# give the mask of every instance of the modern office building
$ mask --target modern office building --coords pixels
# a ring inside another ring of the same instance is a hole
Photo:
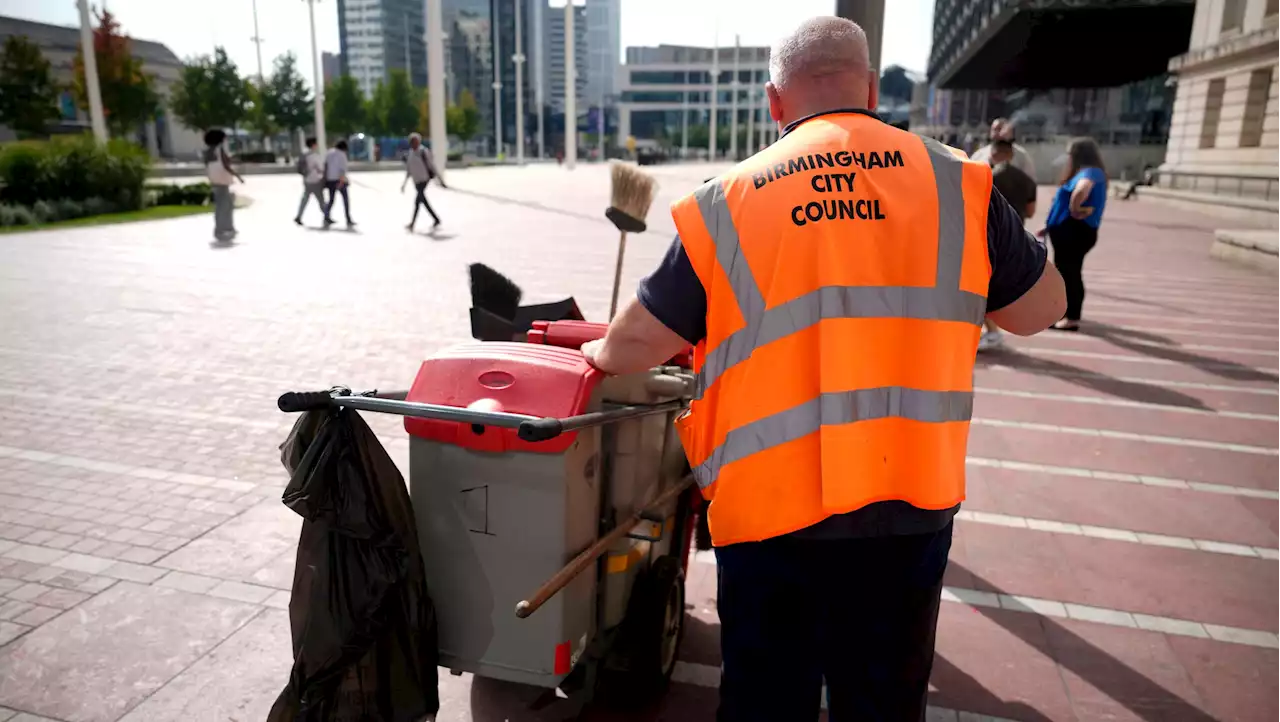
[[[1176,75],[1177,89],[1165,163],[1161,168],[1161,184],[1208,192],[1225,184],[1220,175],[1254,177],[1256,181],[1225,182],[1229,192],[1238,190],[1242,195],[1264,195],[1275,201],[1280,128],[1277,121],[1278,86],[1277,69],[1278,26],[1280,3],[1275,0],[1199,0],[1196,4],[1188,51],[1170,60],[1169,70]]]
[[[698,139],[686,143],[690,149],[706,147],[710,124],[713,58],[716,51],[711,48],[661,45],[656,47],[627,47],[624,64],[618,71],[617,86],[619,91],[617,139],[620,144],[629,136],[635,137],[638,145],[680,149],[688,138]],[[762,89],[768,75],[769,48],[756,46],[736,48],[730,46],[718,48],[718,73],[716,113],[719,152],[728,152],[730,145],[728,139],[733,123],[733,72],[735,53],[738,58],[737,114],[740,139],[739,154],[744,156],[757,142],[745,138],[748,126],[758,130],[769,124]]]
[[[508,150],[514,146],[516,138],[516,93],[521,92],[524,97],[526,146],[534,127],[529,120],[536,115],[533,103],[533,62],[532,41],[534,31],[533,0],[443,0],[443,23],[446,30],[446,93],[450,102],[456,102],[465,89],[475,98],[481,117],[480,133],[472,140],[480,151],[495,152],[497,136],[495,117],[500,110],[502,121],[501,143]],[[522,82],[516,83],[516,2],[520,2],[520,29],[522,53],[525,57]]]
[[[337,0],[341,67],[341,72],[355,78],[365,96],[370,97],[379,83],[385,80],[391,69],[407,69],[414,86],[425,87],[427,82],[424,3],[420,0]]]
[[[342,60],[340,54],[325,52],[321,52],[321,58],[322,76],[326,84],[331,82],[342,73]]]
[[[585,11],[586,36],[585,41],[587,51],[586,66],[585,104],[592,106],[611,105],[617,93],[616,82],[617,70],[621,60],[621,0],[586,0]]]
[[[544,86],[547,92],[547,101],[552,113],[559,114],[564,113],[565,89],[565,9],[548,7],[544,9],[544,32],[543,51],[545,55],[544,74]],[[589,63],[591,52],[588,45],[588,26],[587,6],[574,6],[574,41],[576,104],[579,113],[585,113],[588,102],[595,102],[595,96],[587,94],[591,67]]]
[[[199,133],[183,126],[173,118],[163,104],[170,95],[172,87],[179,81],[183,65],[180,59],[164,44],[147,40],[131,39],[131,53],[143,61],[143,72],[152,76],[155,90],[162,100],[162,106],[154,121],[145,123],[137,129],[136,140],[144,145],[156,157],[194,159],[203,148],[203,142]],[[12,36],[25,36],[39,47],[43,55],[51,64],[55,81],[69,88],[74,78],[73,62],[80,47],[79,28],[59,26],[0,16],[0,45]],[[78,109],[70,90],[63,90],[58,105],[61,115],[48,129],[53,133],[71,133],[88,132],[91,124],[87,112]],[[0,126],[0,142],[12,140],[14,136],[10,129]]]

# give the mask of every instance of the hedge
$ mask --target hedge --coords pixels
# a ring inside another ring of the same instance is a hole
[[[23,141],[0,146],[0,202],[8,206],[26,206],[34,215],[36,203],[52,201],[86,204],[97,198],[93,205],[119,211],[139,210],[144,204],[143,186],[150,166],[150,158],[144,149],[129,141],[115,140],[101,146],[89,135],[56,137],[48,141]]]

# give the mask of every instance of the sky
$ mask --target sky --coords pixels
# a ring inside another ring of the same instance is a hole
[[[622,0],[622,46],[672,44],[711,46],[718,39],[722,45],[732,45],[736,33],[744,45],[770,45],[780,31],[811,16],[834,13],[834,0]],[[212,4],[186,0],[104,0],[131,37],[162,42],[183,59],[212,52],[214,46],[223,45],[243,75],[257,74],[252,0],[218,0]],[[931,34],[933,0],[887,0],[881,67],[897,64],[919,72],[925,69]],[[256,0],[263,63],[269,75],[273,58],[291,50],[300,58],[300,69],[309,80],[312,76],[308,14],[305,0]],[[0,15],[66,25],[79,25],[76,0],[0,0]],[[338,52],[337,0],[316,0],[315,15],[319,51]],[[103,0],[90,0],[99,8]]]

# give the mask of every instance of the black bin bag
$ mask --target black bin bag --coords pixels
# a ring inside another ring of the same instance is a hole
[[[294,657],[289,682],[269,713],[268,722],[421,722],[438,712],[436,615],[427,591],[412,507],[402,476],[369,427],[354,410],[310,410],[300,417],[281,449],[283,462],[291,477],[282,501],[304,519],[298,549],[291,601],[289,607]]]

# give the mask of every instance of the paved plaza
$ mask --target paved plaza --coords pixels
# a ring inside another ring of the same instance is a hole
[[[0,722],[258,722],[286,683],[291,662],[287,607],[300,519],[278,501],[286,480],[277,448],[293,421],[274,408],[281,391],[330,387],[405,388],[425,355],[469,337],[466,265],[482,261],[515,278],[530,302],[574,295],[589,319],[607,315],[617,233],[602,215],[608,203],[608,173],[597,165],[570,171],[549,165],[452,171],[450,189],[429,191],[446,225],[435,235],[405,231],[412,194],[399,194],[400,173],[359,174],[351,191],[356,229],[321,231],[314,206],[303,229],[291,223],[300,190],[296,176],[252,176],[242,192],[255,202],[235,215],[240,237],[232,247],[213,247],[211,216],[0,237]],[[1088,324],[1081,334],[1041,334],[979,359],[967,499],[957,523],[940,622],[930,720],[1239,722],[1277,719],[1277,278],[1209,258],[1212,231],[1222,222],[1145,201],[1113,202],[1086,267]],[[704,552],[690,566],[686,633],[674,684],[659,709],[625,715],[589,709],[588,720],[713,720],[720,660],[713,562]],[[441,672],[442,722],[564,719],[556,705],[531,711],[538,690]],[[656,262],[675,231],[665,205],[717,171],[705,165],[656,168],[660,189],[647,233],[631,239],[624,281],[629,289]],[[397,418],[366,416],[403,469],[408,444]]]

